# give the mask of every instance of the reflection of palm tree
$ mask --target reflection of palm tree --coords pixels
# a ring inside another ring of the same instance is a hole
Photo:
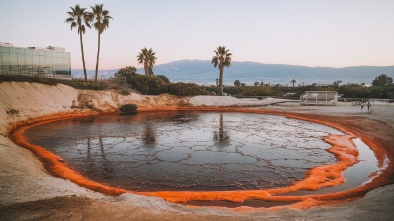
[[[146,145],[155,144],[156,142],[156,132],[152,126],[152,124],[148,122],[144,125],[146,126],[143,134],[143,140],[145,144]]]
[[[219,131],[214,131],[214,140],[219,142],[220,143],[228,143],[230,139],[229,135],[228,135],[227,131],[224,130],[223,121],[223,115],[221,112],[220,116],[220,120],[219,123],[220,123],[219,127]]]
[[[94,163],[91,158],[91,140],[89,136],[87,139],[87,145],[86,162],[86,172],[89,174],[93,173],[94,171],[95,173]]]
[[[92,153],[91,138],[87,138],[87,144],[86,169],[86,173],[89,174],[94,174],[98,172],[96,171],[100,171],[100,175],[104,178],[109,177],[113,174],[113,166],[110,160],[107,159],[105,151],[102,137],[99,137],[99,141],[101,156],[102,167],[101,168],[97,168],[95,164],[95,163],[97,159],[93,159],[95,158],[94,151],[92,156]]]
[[[113,172],[113,166],[111,162],[111,161],[106,158],[106,154],[104,150],[103,140],[102,137],[99,137],[99,140],[101,152],[102,162],[103,162],[102,167],[103,165],[102,171],[102,175],[105,175],[106,177],[110,177]]]

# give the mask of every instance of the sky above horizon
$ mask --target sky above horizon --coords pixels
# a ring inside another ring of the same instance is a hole
[[[82,65],[79,36],[76,29],[70,30],[70,24],[64,22],[68,17],[67,12],[77,4],[88,9],[95,4],[104,4],[104,9],[109,10],[112,17],[109,28],[101,35],[100,70],[116,69],[128,66],[143,67],[138,64],[136,56],[143,47],[152,48],[157,58],[156,65],[184,59],[210,60],[217,46],[223,45],[230,49],[233,61],[250,61],[268,64],[284,64],[310,66],[340,67],[353,66],[394,66],[394,0],[388,0],[298,0],[277,0],[273,1],[257,0],[201,0],[197,1],[177,0],[127,1],[114,0],[110,1],[74,0],[0,0],[0,42],[10,43],[17,47],[44,47],[51,46],[64,47],[71,55],[72,69],[81,69]],[[87,69],[95,69],[97,50],[97,31],[89,28],[83,38]]]

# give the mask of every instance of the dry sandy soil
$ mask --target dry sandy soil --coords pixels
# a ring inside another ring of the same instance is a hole
[[[44,168],[41,162],[29,151],[16,145],[8,138],[10,126],[15,123],[49,115],[69,113],[92,113],[104,111],[115,111],[122,105],[126,103],[135,103],[142,109],[152,110],[174,108],[188,106],[247,106],[251,108],[274,110],[295,113],[309,117],[328,118],[333,121],[351,125],[357,131],[386,143],[388,148],[394,149],[394,106],[385,104],[374,104],[370,113],[360,111],[359,107],[353,107],[348,103],[341,103],[337,106],[329,107],[312,107],[300,106],[296,103],[286,103],[274,105],[269,105],[279,101],[275,99],[257,100],[240,100],[229,97],[207,97],[179,98],[167,95],[153,96],[144,96],[136,94],[124,96],[112,91],[104,91],[98,92],[74,89],[63,85],[51,86],[32,83],[24,83],[6,82],[0,84],[0,220],[359,220],[393,220],[394,214],[394,177],[390,178],[390,184],[371,191],[361,198],[347,202],[329,206],[323,205],[306,209],[283,209],[276,211],[237,212],[226,209],[214,208],[192,208],[176,204],[169,203],[159,198],[147,197],[131,194],[124,194],[114,197],[91,191],[67,180],[51,176]]]

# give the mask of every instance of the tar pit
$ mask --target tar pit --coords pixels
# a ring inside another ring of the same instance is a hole
[[[50,151],[60,157],[65,165],[90,180],[112,187],[150,195],[154,192],[163,192],[170,193],[195,192],[199,193],[266,190],[273,189],[278,190],[293,187],[285,191],[273,191],[271,195],[285,196],[290,195],[307,195],[319,190],[323,193],[341,191],[357,187],[368,181],[378,169],[376,160],[371,150],[361,140],[355,140],[354,145],[364,150],[354,154],[356,161],[347,164],[347,170],[353,172],[344,172],[344,179],[349,179],[349,182],[341,182],[334,185],[322,185],[312,190],[307,190],[303,187],[294,187],[309,178],[311,171],[339,164],[341,154],[330,150],[333,145],[329,136],[345,137],[344,133],[329,126],[281,116],[252,113],[192,111],[173,111],[159,112],[143,112],[133,115],[108,115],[85,117],[56,121],[32,127],[23,132],[28,142]],[[192,205],[214,205],[228,207],[238,206],[224,197],[218,200],[212,200],[208,198],[188,197],[177,201]],[[272,201],[265,201],[253,198],[240,200],[241,205],[256,207],[267,205],[272,206],[290,204],[298,200]],[[321,169],[328,172],[322,182],[329,183],[339,178],[327,169]],[[358,157],[362,157],[362,165],[357,167]]]

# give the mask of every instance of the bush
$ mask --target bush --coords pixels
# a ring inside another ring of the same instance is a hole
[[[108,88],[108,86],[105,82],[85,81],[64,81],[61,83],[67,85],[76,89],[93,90],[103,90]]]
[[[162,75],[157,75],[156,77],[160,78],[161,79],[166,83],[170,83],[170,81],[166,76]]]
[[[242,93],[243,93],[244,96],[272,96],[274,93],[274,89],[270,87],[266,86],[260,86],[256,87],[245,87]]]
[[[121,106],[119,110],[124,113],[133,113],[137,112],[138,107],[137,106],[136,104],[126,104],[122,106]]]
[[[148,95],[157,95],[163,93],[162,90],[163,88],[167,83],[159,77],[155,76],[148,76],[137,74],[131,74],[129,77],[128,81],[130,82],[130,86],[143,94]]]
[[[121,95],[126,95],[124,96],[129,95],[131,94],[128,90],[124,89],[123,88],[120,92]]]
[[[23,82],[38,83],[48,85],[56,85],[60,83],[63,84],[67,85],[76,89],[97,90],[101,90],[106,89],[108,88],[107,84],[103,82],[85,81],[73,81],[69,80],[52,78],[48,78],[33,76],[29,76],[9,75],[0,75],[0,82],[9,82],[13,81],[18,82]]]
[[[56,85],[59,83],[63,83],[64,79],[63,81],[59,79],[49,78],[42,78],[35,76],[29,76],[11,75],[0,75],[0,82],[10,82],[12,81],[16,82],[20,82],[39,83],[49,85]]]
[[[167,93],[172,95],[181,96],[188,96],[203,95],[207,95],[210,93],[199,86],[197,84],[191,83],[187,83],[179,82],[181,83],[176,83],[168,84],[165,88],[164,94],[165,93]]]
[[[191,83],[171,83],[168,78],[162,75],[154,76],[147,76],[133,73],[128,76],[128,81],[130,82],[130,86],[141,93],[147,95],[158,95],[164,93],[179,96],[206,95],[210,93],[199,86],[195,84]]]
[[[7,114],[15,115],[19,114],[19,110],[12,108],[11,109],[6,111]]]

